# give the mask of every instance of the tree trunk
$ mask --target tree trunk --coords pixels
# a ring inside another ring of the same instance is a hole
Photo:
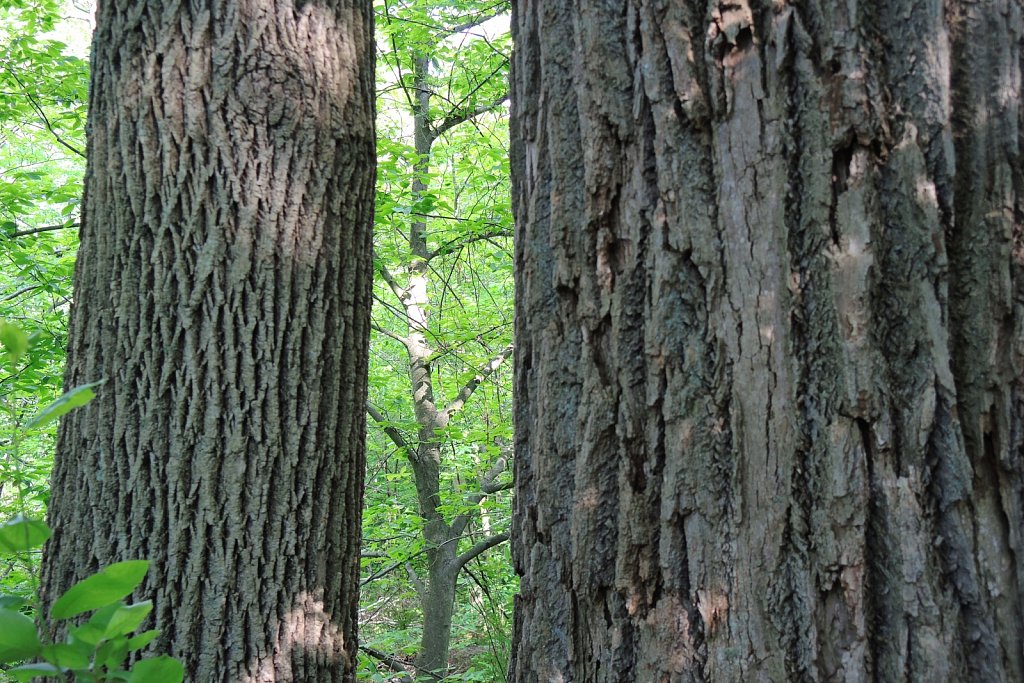
[[[516,488],[514,559],[522,578],[512,668],[515,681],[1024,681],[1022,452],[1024,448],[1024,210],[1020,128],[1022,10],[1019,1],[968,2],[575,2],[522,0],[514,4],[513,169],[517,229]]]
[[[54,532],[44,559],[43,594],[47,603],[85,574],[113,561],[145,557],[152,562],[144,596],[155,601],[156,647],[183,660],[191,681],[352,681],[354,672],[371,267],[371,231],[374,175],[372,22],[370,2],[339,0],[283,6],[256,0],[200,4],[101,3],[93,46],[88,166],[66,381],[68,386],[106,378],[96,401],[64,420],[60,432],[50,512]]]
[[[459,574],[467,561],[508,538],[507,533],[489,536],[459,556],[458,546],[469,525],[471,517],[467,512],[454,515],[450,522],[443,512],[441,480],[443,432],[456,412],[460,411],[478,388],[512,353],[511,344],[478,369],[477,374],[448,402],[435,395],[432,364],[437,354],[429,341],[432,284],[430,280],[436,269],[430,262],[444,253],[430,249],[427,216],[417,214],[410,223],[408,238],[408,261],[397,279],[382,262],[378,264],[382,276],[404,312],[405,336],[389,335],[403,343],[408,358],[411,393],[417,427],[416,443],[409,443],[396,429],[385,427],[385,431],[395,444],[407,454],[413,472],[428,561],[427,581],[418,588],[424,617],[419,650],[415,660],[417,670],[440,676],[447,675],[456,589]],[[410,101],[416,162],[413,168],[411,203],[417,205],[428,192],[434,146],[440,134],[500,105],[507,97],[465,112],[455,109],[440,121],[431,118],[431,101],[435,94],[430,71],[432,56],[418,51],[413,58],[413,97]],[[503,456],[480,481],[482,491],[493,494],[494,479],[505,469],[507,458]],[[369,405],[370,417],[380,424],[386,424],[383,414]],[[484,494],[467,496],[473,505],[480,502]],[[442,41],[449,33],[443,32],[435,38]]]
[[[422,597],[423,613],[423,631],[416,666],[421,671],[427,671],[442,675],[447,673],[457,580],[461,566],[456,564],[456,552],[458,536],[441,546],[428,550],[428,582]]]

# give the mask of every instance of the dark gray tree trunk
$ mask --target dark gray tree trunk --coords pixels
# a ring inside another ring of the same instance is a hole
[[[100,3],[93,48],[88,167],[66,382],[69,386],[106,378],[97,399],[61,424],[49,520],[55,531],[44,558],[43,592],[47,602],[89,571],[116,560],[144,557],[152,562],[144,594],[155,601],[155,625],[164,632],[155,646],[184,660],[190,681],[351,681],[354,673],[370,290],[374,168],[372,3],[346,0],[285,5],[257,0],[221,0],[207,3]]]
[[[512,668],[515,681],[1024,681],[1022,450],[1024,446],[1024,177],[1021,152],[1021,2],[984,2],[588,2],[520,0],[514,3],[513,170],[517,231],[517,421],[514,559],[522,578]]]

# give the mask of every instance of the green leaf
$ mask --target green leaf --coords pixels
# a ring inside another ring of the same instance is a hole
[[[19,515],[0,526],[0,552],[7,553],[15,553],[27,551],[40,547],[52,535],[49,527],[43,522],[29,519],[21,515]]]
[[[22,607],[26,603],[25,599],[19,596],[11,595],[0,595],[0,609],[4,609],[16,611]]]
[[[34,622],[29,617],[16,611],[8,610],[0,610],[0,663],[12,663],[33,657],[39,652],[40,646]]]
[[[55,677],[61,675],[61,670],[52,664],[39,662],[35,663],[25,664],[8,670],[3,672],[20,683],[26,683],[37,677],[48,676]]]
[[[123,663],[126,657],[128,651],[127,640],[121,636],[113,640],[105,642],[96,650],[94,662],[111,670],[118,669]]]
[[[0,321],[0,346],[3,347],[6,357],[13,362],[18,360],[27,351],[29,344],[28,336],[19,328],[7,322]]]
[[[129,651],[134,651],[145,647],[157,637],[158,637],[161,631],[158,629],[153,629],[141,633],[131,638],[127,641]]]
[[[127,680],[131,683],[181,683],[184,676],[184,666],[177,660],[165,655],[141,660],[134,665],[131,670],[131,677]]]
[[[108,638],[125,635],[135,630],[141,624],[151,611],[153,606],[151,601],[146,601],[130,605],[120,605],[109,620],[104,632],[104,637]]]
[[[84,405],[96,397],[92,389],[103,384],[107,380],[100,381],[82,385],[71,390],[61,396],[41,411],[26,424],[26,430],[36,429],[58,418],[76,408]]]
[[[70,630],[70,638],[71,642],[76,644],[80,643],[85,645],[91,650],[95,648],[103,638],[104,628],[92,623],[86,623],[79,627]]]
[[[113,564],[93,575],[74,585],[55,602],[51,610],[51,617],[57,619],[69,618],[85,612],[106,606],[127,596],[139,585],[145,576],[149,563],[144,560],[133,560]]]
[[[89,619],[86,625],[91,627],[95,627],[97,635],[97,641],[103,639],[105,630],[111,619],[116,612],[125,603],[119,602],[114,602],[97,609]],[[92,630],[87,637],[92,637]]]
[[[89,657],[86,653],[70,644],[62,643],[43,646],[40,655],[43,659],[57,667],[64,669],[83,669],[89,666]]]

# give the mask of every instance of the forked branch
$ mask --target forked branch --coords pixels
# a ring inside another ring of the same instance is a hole
[[[438,124],[432,127],[431,133],[435,139],[452,128],[478,116],[496,109],[509,99],[509,94],[505,92],[491,102],[480,105],[472,109],[457,109],[447,116]]]

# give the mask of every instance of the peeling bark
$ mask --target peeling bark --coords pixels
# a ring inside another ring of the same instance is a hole
[[[513,557],[522,581],[511,670],[515,681],[1013,681],[1024,680],[1024,566],[1020,555],[1024,520],[1022,361],[1024,357],[1024,179],[1020,133],[1022,10],[1020,2],[681,2],[624,0],[616,3],[514,2],[513,198],[517,221],[516,488]]]
[[[163,631],[154,647],[182,659],[191,681],[354,681],[370,298],[374,165],[373,43],[371,3],[348,0],[290,4],[227,0],[210,3],[100,3],[93,47],[88,166],[66,381],[68,386],[106,378],[97,400],[63,420],[53,476],[50,520],[55,532],[44,557],[43,598],[48,603],[82,576],[118,559],[147,558],[152,565],[141,595],[154,600],[154,625]]]

